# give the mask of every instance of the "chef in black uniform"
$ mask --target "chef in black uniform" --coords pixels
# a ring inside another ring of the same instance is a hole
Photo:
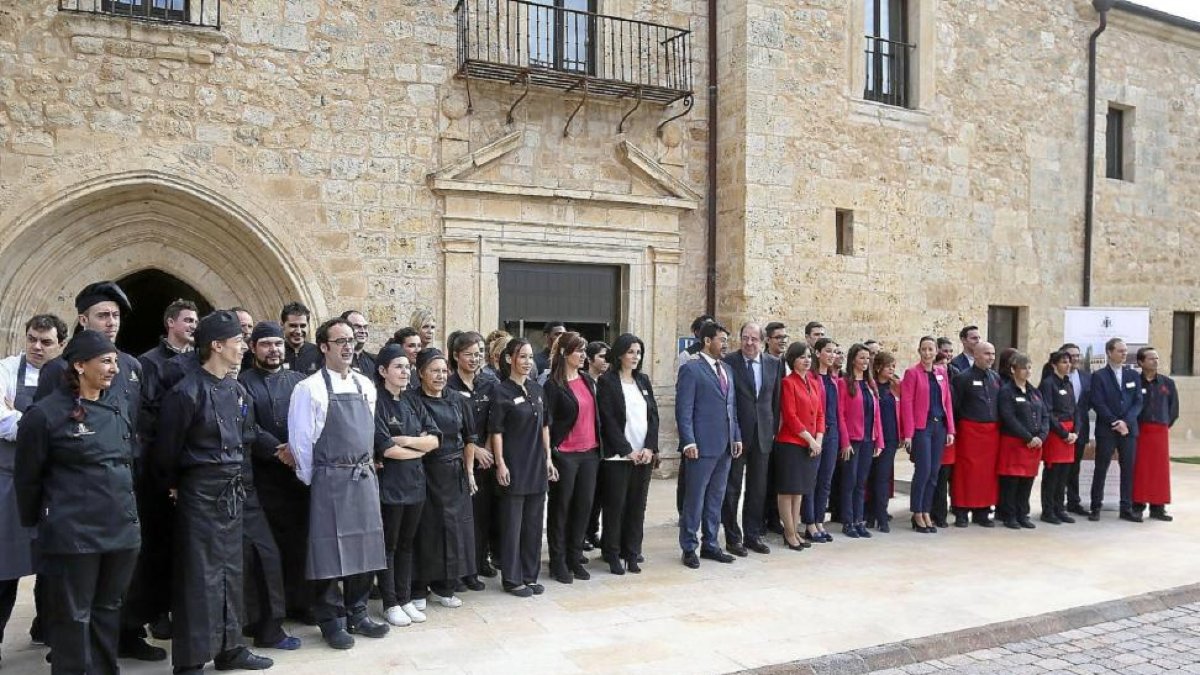
[[[474,526],[476,569],[463,581],[470,590],[484,590],[479,577],[496,577],[496,570],[490,560],[498,561],[500,556],[499,529],[497,516],[498,500],[498,488],[495,476],[495,464],[488,432],[488,420],[495,389],[500,381],[484,369],[485,347],[483,337],[475,331],[468,331],[460,334],[451,341],[450,365],[452,372],[447,382],[447,389],[457,393],[469,402],[477,441],[473,459],[474,466],[469,468],[475,478],[476,490],[472,497]]]
[[[258,433],[253,454],[253,480],[259,502],[265,514],[282,559],[286,616],[311,624],[312,591],[305,575],[306,547],[308,527],[308,487],[297,478],[294,468],[295,462],[288,444],[288,412],[293,390],[305,377],[284,367],[284,336],[282,327],[278,323],[265,321],[256,324],[251,333],[252,367],[239,372],[238,380],[251,396]]]
[[[160,616],[164,597],[169,597],[169,575],[163,574],[161,566],[164,555],[169,556],[168,541],[147,538],[142,544],[137,564],[122,611],[119,647],[120,657],[148,661],[166,660],[166,650],[151,645],[145,641],[144,625]],[[143,405],[142,388],[143,377],[140,363],[134,356],[118,351],[118,371],[110,388],[112,393],[125,399],[128,413],[136,431],[133,440],[134,461],[132,466],[140,519],[154,518],[149,513],[163,488],[154,478],[143,458],[145,445],[142,436],[152,432],[141,413]],[[123,316],[132,313],[131,303],[121,288],[113,281],[100,281],[84,287],[75,297],[75,306],[78,313],[76,331],[87,329],[98,331],[115,344],[120,329]],[[34,400],[38,401],[56,389],[65,387],[68,364],[60,358],[48,362],[41,370]]]
[[[534,359],[532,348],[527,340],[515,338],[510,340],[502,356],[501,373],[504,378],[496,388],[489,423],[496,463],[497,480],[502,488],[499,513],[501,532],[501,572],[504,590],[520,598],[544,593],[544,587],[537,582],[540,564],[543,519],[548,482],[559,478],[550,454],[549,424],[542,387],[533,379]]]
[[[417,609],[412,599],[415,542],[426,498],[426,479],[422,458],[438,447],[440,431],[427,409],[407,387],[412,368],[403,347],[397,344],[389,344],[379,353],[375,377],[378,394],[375,418],[375,457],[380,466],[379,479],[385,547],[388,569],[379,577],[381,597],[387,621],[394,626],[404,626],[425,621],[424,613]]]
[[[311,311],[300,302],[292,302],[281,308],[280,321],[284,329],[286,338],[285,355],[285,362],[290,369],[307,376],[317,371],[323,364],[323,356],[317,345],[306,340],[311,319]]]
[[[18,431],[14,481],[22,525],[38,528],[39,571],[47,589],[47,637],[53,653],[51,673],[118,674],[118,640],[122,599],[134,570],[140,538],[132,470],[135,429],[125,395],[111,388],[118,380],[119,352],[108,338],[95,331],[79,331],[65,349],[63,362],[69,366],[62,384],[26,411]]]
[[[353,330],[355,339],[354,355],[352,362],[352,368],[369,378],[374,378],[376,370],[376,355],[366,351],[366,345],[369,338],[369,324],[365,316],[357,310],[347,310],[341,314],[341,318],[347,321]]]
[[[473,515],[471,498],[474,488],[474,476],[466,471],[476,447],[475,428],[469,403],[460,395],[445,388],[449,370],[447,360],[440,350],[428,347],[419,353],[415,371],[420,380],[419,399],[437,425],[440,435],[439,446],[423,458],[426,477],[427,495],[417,539],[417,581],[414,595],[418,600],[426,598],[426,587],[435,601],[446,607],[459,607],[463,603],[454,593],[462,578],[476,571]]]
[[[270,659],[253,654],[242,644],[241,621],[243,610],[243,485],[244,435],[253,422],[249,396],[232,376],[240,366],[245,347],[236,313],[220,310],[203,317],[195,333],[200,368],[189,372],[162,400],[155,457],[160,472],[177,497],[174,532],[173,621],[174,641],[171,655],[175,673],[199,673],[207,661],[214,660],[218,669],[262,670],[274,665]]]

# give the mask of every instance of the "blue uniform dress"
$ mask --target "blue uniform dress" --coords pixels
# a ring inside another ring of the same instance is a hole
[[[891,495],[895,456],[899,445],[900,435],[898,423],[898,401],[889,383],[879,384],[879,409],[883,434],[883,452],[873,460],[869,485],[869,513],[867,520],[872,521],[882,527],[888,522],[888,504]]]

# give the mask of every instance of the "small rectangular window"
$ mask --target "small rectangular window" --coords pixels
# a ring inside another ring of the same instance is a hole
[[[188,0],[101,0],[101,12],[140,18],[147,18],[162,19],[170,21],[188,21]]]
[[[1019,332],[1020,308],[1013,306],[988,306],[988,324],[987,329],[988,341],[994,345],[997,354],[1008,348],[1019,348]]]
[[[1195,374],[1194,369],[1195,337],[1196,312],[1173,312],[1173,323],[1171,359],[1171,371],[1172,375],[1190,376]]]
[[[1126,129],[1125,110],[1116,107],[1110,106],[1107,113],[1106,124],[1106,178],[1121,180],[1125,180],[1125,139]]]
[[[836,253],[839,255],[853,256],[855,254],[854,245],[854,212],[850,210],[836,209],[835,214],[836,242]]]

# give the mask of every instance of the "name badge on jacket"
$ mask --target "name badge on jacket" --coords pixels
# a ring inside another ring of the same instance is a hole
[[[1133,382],[1129,382],[1124,385],[1128,389],[1133,389],[1136,385],[1137,384]]]
[[[1067,393],[1067,390],[1063,389],[1061,389],[1057,391],[1059,395],[1064,395],[1064,397]]]
[[[983,387],[984,383],[981,381],[976,380],[972,382],[973,386],[978,387]]]
[[[935,376],[936,380],[939,381],[939,382],[944,380],[944,377],[941,375],[939,374]]]
[[[525,397],[521,396],[523,397],[517,397],[513,399],[514,406],[515,405],[519,405],[525,402]]]
[[[1026,398],[1025,397],[1017,396],[1019,397],[1015,397],[1015,402],[1022,403],[1026,402]]]

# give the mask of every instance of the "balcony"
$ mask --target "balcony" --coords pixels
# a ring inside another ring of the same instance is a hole
[[[563,6],[579,3],[572,0],[460,0],[455,8],[458,34],[458,74],[465,78],[501,81],[594,95],[634,99],[666,105],[683,99],[690,109],[692,91],[691,68],[691,31],[647,22],[607,16]]]
[[[221,12],[221,0],[58,0],[58,11],[71,12],[91,15],[116,17],[134,20],[195,26],[220,30]]]

